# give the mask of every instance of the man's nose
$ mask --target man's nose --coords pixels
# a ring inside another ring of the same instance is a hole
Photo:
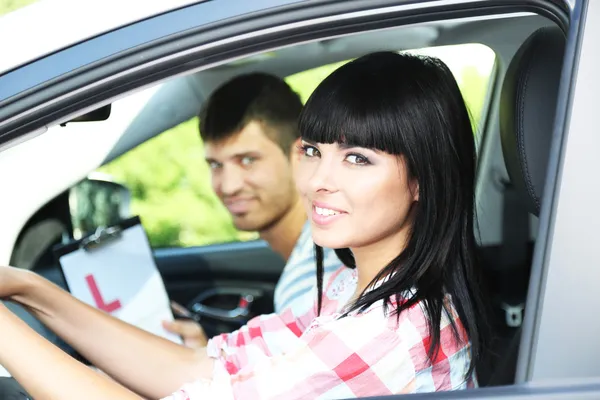
[[[237,168],[229,166],[224,166],[221,172],[219,189],[222,194],[228,196],[234,195],[239,192],[243,188],[244,178],[243,173]]]

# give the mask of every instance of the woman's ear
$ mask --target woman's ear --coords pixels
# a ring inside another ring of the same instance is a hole
[[[413,179],[410,184],[409,186],[413,199],[414,202],[418,202],[419,200],[419,184],[417,180],[415,179]]]

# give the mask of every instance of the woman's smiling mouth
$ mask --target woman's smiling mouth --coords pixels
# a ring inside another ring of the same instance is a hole
[[[312,213],[312,221],[318,225],[326,225],[331,223],[337,220],[347,214],[346,212],[333,207],[326,204],[313,202]]]

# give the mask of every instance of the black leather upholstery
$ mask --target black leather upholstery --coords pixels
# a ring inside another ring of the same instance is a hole
[[[518,192],[527,202],[529,212],[535,215],[539,215],[553,133],[555,114],[566,40],[562,31],[556,27],[547,27],[535,31],[522,45],[509,64],[502,87],[500,110],[500,120],[501,138],[505,164],[510,178]],[[520,328],[507,336],[502,336],[502,348],[498,352],[500,357],[494,361],[494,367],[488,385],[506,385],[514,382],[521,332]]]
[[[519,191],[527,196],[530,212],[535,215],[539,214],[552,138],[556,105],[566,39],[564,33],[557,27],[546,27],[535,31],[524,43],[515,55],[507,70],[502,89],[500,108],[500,125],[502,145],[505,163],[511,180]]]

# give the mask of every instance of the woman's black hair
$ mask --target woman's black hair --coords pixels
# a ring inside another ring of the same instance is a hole
[[[383,269],[347,311],[362,311],[382,299],[388,311],[392,303],[399,304],[394,311],[398,314],[419,302],[424,305],[431,339],[428,355],[433,360],[440,347],[440,332],[442,313],[450,311],[444,299],[449,294],[471,343],[471,364],[467,374],[471,375],[486,345],[486,307],[480,291],[480,280],[476,259],[474,192],[476,153],[473,130],[469,114],[457,83],[448,67],[440,59],[390,52],[378,52],[361,57],[337,69],[320,84],[308,100],[300,116],[299,127],[302,138],[317,143],[343,143],[348,145],[380,150],[390,154],[403,156],[409,176],[419,183],[419,198],[411,211],[413,221],[409,238],[403,251]],[[323,289],[323,251],[316,245],[318,297],[318,308],[320,312]],[[335,249],[338,256],[347,267],[356,268],[351,249]],[[399,297],[414,288],[411,297],[402,302]],[[386,277],[376,289],[368,290],[371,285]],[[453,324],[455,337],[460,340],[457,327]]]

